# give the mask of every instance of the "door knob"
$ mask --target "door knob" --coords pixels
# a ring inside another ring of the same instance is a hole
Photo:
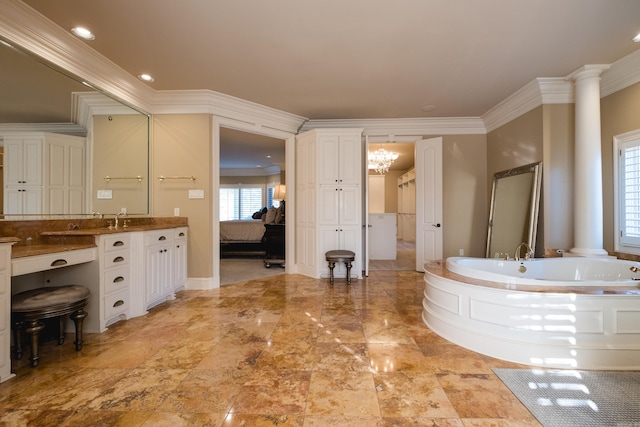
[[[441,227],[441,224],[439,223],[435,223],[437,224],[433,224],[433,228],[434,227],[438,228]]]

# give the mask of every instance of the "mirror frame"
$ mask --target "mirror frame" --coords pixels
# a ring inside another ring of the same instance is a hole
[[[499,190],[498,184],[506,178],[512,177],[525,174],[532,174],[533,176],[531,187],[529,187],[530,194],[528,198],[529,204],[525,226],[522,236],[526,235],[526,241],[522,242],[528,244],[534,253],[537,234],[537,228],[539,208],[542,168],[542,161],[537,162],[495,173],[493,177],[487,237],[486,255],[487,259],[492,257],[492,242],[494,239],[494,232],[496,212],[501,204],[501,194],[497,194]],[[516,249],[515,245],[512,250]]]

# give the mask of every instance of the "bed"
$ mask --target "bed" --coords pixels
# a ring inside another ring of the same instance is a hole
[[[220,238],[221,256],[248,255],[264,255],[265,251],[262,242],[265,231],[265,223],[261,220],[239,220],[235,221],[220,221]]]

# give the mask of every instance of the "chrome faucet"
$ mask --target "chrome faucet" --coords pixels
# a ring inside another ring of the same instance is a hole
[[[524,259],[527,260],[534,258],[534,253],[532,249],[529,244],[523,242],[523,243],[519,244],[516,249],[514,255],[514,260],[519,261],[520,259],[520,254],[521,250],[523,247],[527,250],[525,254]]]
[[[103,218],[103,216],[100,212],[96,211],[93,211],[92,214],[93,217],[97,217],[101,219]]]
[[[114,228],[116,228],[117,229],[119,225],[119,216],[126,216],[126,213],[125,213],[121,211],[115,214],[115,224]]]

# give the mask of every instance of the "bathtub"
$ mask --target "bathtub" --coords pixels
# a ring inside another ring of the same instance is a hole
[[[530,366],[575,369],[640,370],[640,290],[638,286],[640,277],[639,263],[605,258],[560,258],[511,261],[492,259],[454,257],[444,260],[425,263],[423,310],[422,315],[424,323],[433,331],[452,342],[477,352],[493,357]]]

